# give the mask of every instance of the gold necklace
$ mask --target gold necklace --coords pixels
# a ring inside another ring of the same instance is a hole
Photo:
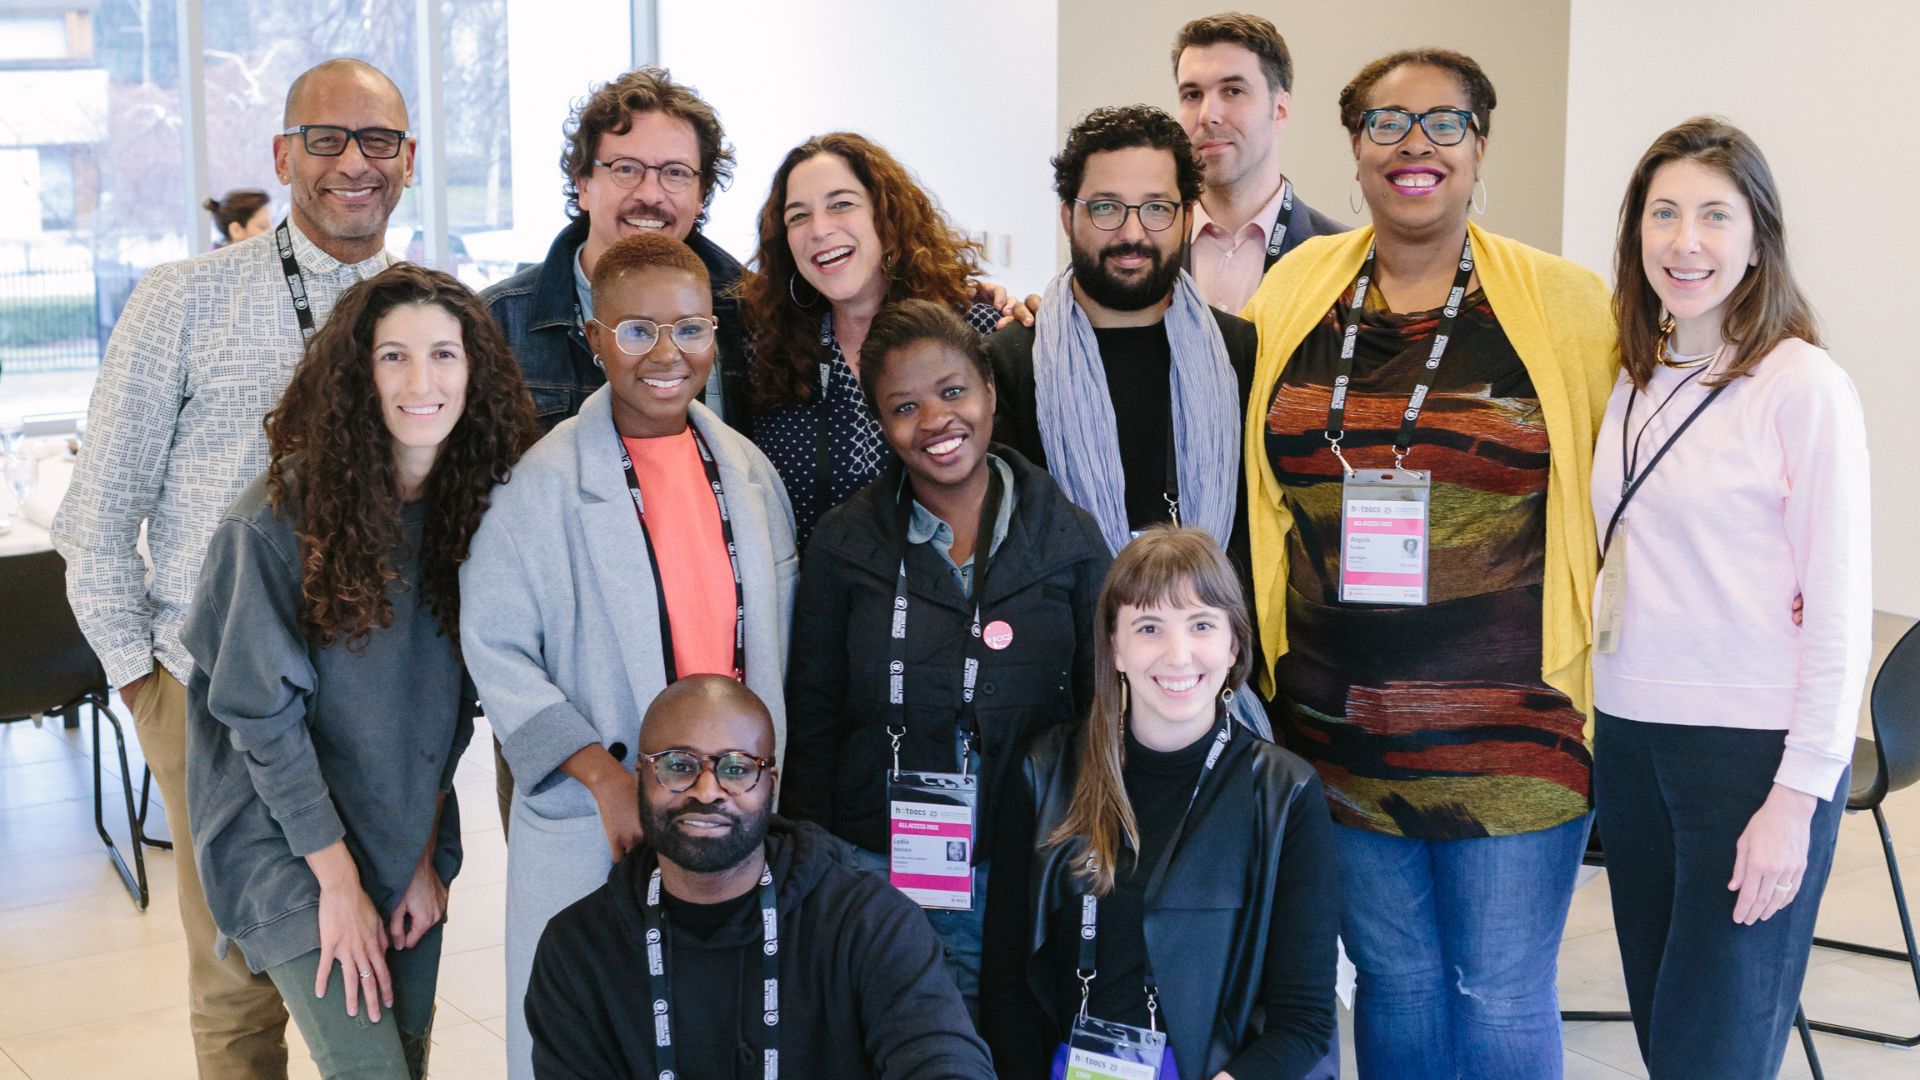
[[[1697,356],[1688,357],[1676,356],[1671,352],[1670,341],[1675,327],[1670,316],[1662,321],[1656,349],[1656,361],[1662,365],[1676,370],[1690,370],[1709,363],[1721,352],[1719,348]]]

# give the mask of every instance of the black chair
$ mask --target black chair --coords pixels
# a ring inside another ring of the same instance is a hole
[[[45,714],[58,714],[76,720],[83,705],[91,709],[93,745],[93,794],[95,827],[124,883],[142,911],[150,899],[142,846],[171,846],[147,839],[143,830],[151,772],[145,773],[137,812],[124,730],[108,703],[108,687],[104,669],[80,632],[65,594],[65,563],[56,552],[46,552],[0,557],[0,596],[6,597],[6,617],[0,621],[0,698],[0,722],[18,721]],[[134,867],[129,867],[105,825],[100,757],[100,717],[109,720],[115,736]]]
[[[1870,692],[1870,716],[1874,739],[1855,739],[1852,782],[1846,805],[1847,812],[1870,811],[1877,825],[1906,946],[1905,952],[1855,943],[1815,937],[1816,946],[1902,962],[1909,966],[1920,997],[1920,949],[1916,949],[1916,934],[1882,804],[1889,793],[1920,783],[1920,624],[1906,631],[1886,658]],[[1909,1048],[1920,1045],[1920,1032],[1904,1036],[1827,1022],[1814,1022],[1811,1027],[1822,1032]]]
[[[1819,1027],[1810,1023],[1802,1008],[1797,1007],[1794,1023],[1809,1065],[1811,1080],[1825,1080],[1824,1070],[1812,1037],[1812,1028]],[[1562,1022],[1631,1022],[1632,1016],[1628,1011],[1601,1010],[1562,1010],[1561,1015]],[[1605,868],[1606,860],[1597,823],[1590,831],[1588,846],[1582,860],[1583,865]]]

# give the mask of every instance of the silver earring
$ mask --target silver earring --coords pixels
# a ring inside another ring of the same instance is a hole
[[[1349,193],[1349,205],[1353,213],[1357,215],[1363,211],[1361,192],[1360,186],[1356,177]]]
[[[1473,189],[1472,198],[1472,209],[1477,213],[1484,215],[1486,211],[1487,201],[1487,188],[1482,180],[1476,179]]]
[[[604,371],[604,363],[601,358],[597,353],[594,353],[592,358],[597,367]]]
[[[800,276],[796,273],[789,281],[789,294],[794,304],[804,309],[810,309],[820,299],[820,295],[816,289],[813,301],[803,302],[798,299],[796,289],[796,283]]]

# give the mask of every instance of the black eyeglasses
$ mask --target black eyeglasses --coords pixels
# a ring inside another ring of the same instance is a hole
[[[331,157],[343,154],[349,141],[357,141],[364,156],[370,159],[391,159],[397,157],[409,135],[408,131],[375,127],[352,129],[330,125],[299,125],[285,130],[280,134],[287,136],[301,135],[306,152],[314,156]]]
[[[1424,132],[1429,142],[1436,146],[1450,146],[1460,144],[1477,126],[1477,120],[1470,111],[1454,108],[1442,108],[1420,113],[1394,108],[1369,109],[1361,115],[1361,124],[1371,141],[1379,145],[1395,145],[1403,141],[1417,124]]]
[[[660,165],[648,165],[633,158],[619,158],[610,162],[594,159],[593,164],[607,169],[614,184],[624,189],[632,189],[643,183],[647,173],[653,171],[658,173],[660,187],[668,192],[677,193],[687,191],[698,179],[699,173],[691,167],[681,162],[670,162]]]
[[[624,353],[631,356],[645,356],[655,348],[663,330],[668,331],[671,341],[680,352],[697,354],[712,346],[718,326],[717,319],[700,316],[690,316],[665,325],[647,319],[637,318],[624,320],[611,327],[597,319],[589,320],[614,334],[616,346]]]
[[[756,788],[764,770],[774,763],[772,759],[756,757],[741,751],[732,751],[719,755],[702,755],[680,749],[671,749],[641,756],[652,766],[657,782],[671,793],[682,793],[694,787],[704,769],[711,767],[719,787],[729,794],[742,795]]]
[[[1112,199],[1097,198],[1092,200],[1076,198],[1072,201],[1085,207],[1089,218],[1096,228],[1106,231],[1116,231],[1123,227],[1129,213],[1136,213],[1144,229],[1154,232],[1163,231],[1172,225],[1181,204],[1165,200],[1152,200],[1138,204],[1128,204]]]

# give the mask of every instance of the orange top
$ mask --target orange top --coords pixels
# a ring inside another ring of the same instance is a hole
[[[690,429],[675,435],[655,438],[623,438],[640,485],[648,532],[660,571],[672,633],[675,667],[679,677],[705,672],[733,677],[736,616],[733,572],[724,541],[718,504]]]

